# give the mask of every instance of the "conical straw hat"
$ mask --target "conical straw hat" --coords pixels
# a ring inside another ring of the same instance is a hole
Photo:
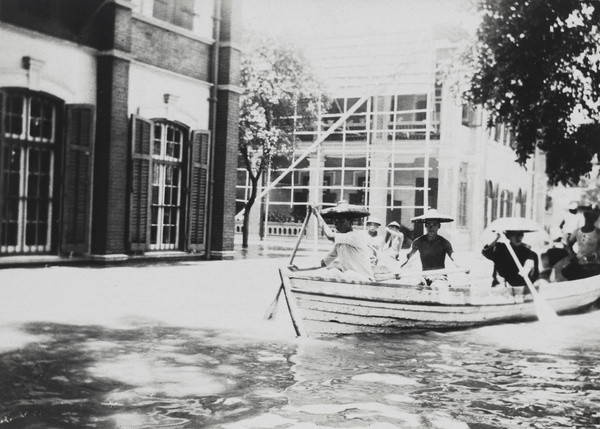
[[[340,200],[335,207],[328,208],[323,210],[321,214],[323,218],[330,219],[337,217],[341,217],[358,218],[369,216],[370,212],[366,208],[359,206],[349,204],[346,200]]]
[[[427,221],[437,221],[441,223],[450,222],[454,221],[453,217],[448,216],[440,214],[437,209],[430,209],[422,215],[413,218],[410,220],[414,223],[424,223]]]

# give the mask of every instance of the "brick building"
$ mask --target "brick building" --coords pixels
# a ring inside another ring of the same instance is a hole
[[[99,259],[128,259],[140,256],[227,258],[233,250],[233,220],[235,213],[235,191],[239,84],[238,11],[236,0],[38,0],[3,0],[0,10],[0,121],[0,259],[80,256]]]

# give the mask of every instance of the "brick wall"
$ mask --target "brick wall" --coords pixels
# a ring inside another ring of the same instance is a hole
[[[92,228],[92,252],[98,254],[123,253],[125,249],[127,201],[127,178],[129,150],[129,127],[127,109],[128,98],[129,62],[112,56],[100,56],[98,60],[98,95],[95,159],[93,219]]]
[[[202,42],[145,22],[133,18],[131,32],[132,42],[132,52],[135,59],[151,65],[204,81],[209,81],[210,71],[210,59],[211,45]]]
[[[235,205],[236,191],[235,187],[237,178],[238,141],[239,95],[228,91],[219,91],[218,96],[219,101],[217,111],[216,140],[214,164],[213,213],[211,240],[212,251],[228,251],[233,250],[233,243],[235,232],[235,219],[236,209]]]

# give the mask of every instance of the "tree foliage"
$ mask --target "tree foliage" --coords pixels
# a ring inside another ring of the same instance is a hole
[[[538,147],[546,153],[546,171],[550,183],[577,184],[582,176],[591,172],[593,158],[600,153],[600,29],[600,3],[596,0],[479,0],[482,21],[477,33],[476,49],[472,53],[473,70],[466,98],[473,103],[483,105],[490,114],[490,126],[499,123],[509,126],[514,134],[517,160],[522,166]]]
[[[313,123],[319,109],[324,107],[325,99],[322,86],[300,49],[290,44],[262,35],[252,34],[247,36],[241,63],[241,84],[244,91],[240,98],[239,141],[240,162],[248,172],[252,188],[244,212],[244,247],[247,243],[248,221],[249,212],[256,199],[259,182],[264,172],[270,168],[276,168],[290,158],[295,142],[294,130],[309,126]]]

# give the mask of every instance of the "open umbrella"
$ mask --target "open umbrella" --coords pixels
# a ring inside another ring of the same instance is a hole
[[[549,234],[544,229],[540,224],[533,220],[528,218],[514,217],[503,217],[492,221],[485,229],[482,234],[482,239],[483,243],[489,243],[496,238],[496,233],[502,233],[508,231],[519,231],[525,233],[524,242],[529,245],[535,250],[540,250],[547,246],[551,241]]]

